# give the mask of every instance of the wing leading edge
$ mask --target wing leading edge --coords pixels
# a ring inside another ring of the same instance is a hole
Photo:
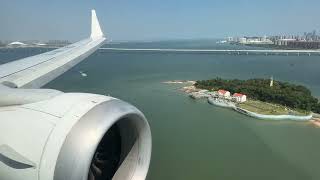
[[[6,64],[0,65],[0,83],[11,87],[20,88],[39,88],[51,81],[71,68],[83,60],[97,50],[101,46],[103,45],[106,39],[103,34],[98,20],[96,15],[95,10],[92,10],[91,25],[91,34],[89,38],[80,41],[75,43],[58,49],[34,56],[11,62]]]

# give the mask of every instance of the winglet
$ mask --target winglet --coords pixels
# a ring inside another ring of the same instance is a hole
[[[91,23],[91,36],[89,36],[93,39],[100,38],[104,36],[103,32],[102,31],[97,17],[96,14],[95,10],[93,8],[92,12]]]

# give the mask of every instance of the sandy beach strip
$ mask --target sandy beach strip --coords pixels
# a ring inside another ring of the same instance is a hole
[[[311,120],[309,121],[314,125],[318,127],[320,127],[320,119],[318,118],[314,118]]]

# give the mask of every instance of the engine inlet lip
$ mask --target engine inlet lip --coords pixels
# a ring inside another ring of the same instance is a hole
[[[138,169],[137,168],[139,177],[145,177],[149,167],[151,155],[151,134],[149,125],[143,114],[135,107],[123,101],[117,99],[113,99],[97,105],[83,116],[72,128],[64,142],[60,152],[55,167],[53,180],[87,180],[90,166],[94,155],[99,144],[108,129],[112,127],[117,122],[125,118],[133,119],[136,121],[141,121],[145,126],[143,134],[144,142],[142,142],[144,157],[141,159],[139,155]]]

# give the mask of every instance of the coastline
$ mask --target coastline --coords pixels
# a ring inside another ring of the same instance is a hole
[[[168,84],[180,84],[189,83],[193,85],[197,82],[196,81],[190,80],[173,80],[169,81],[165,81],[161,83]]]
[[[313,119],[309,121],[315,126],[319,127],[320,129],[320,119]]]
[[[312,119],[312,114],[304,116],[292,115],[269,115],[261,114],[244,109],[239,107],[235,107],[234,110],[242,114],[259,119],[274,120],[286,120],[303,121],[308,121]],[[320,126],[320,121],[319,124]]]
[[[228,108],[233,110],[244,115],[245,115],[259,119],[272,120],[285,120],[304,121],[308,121],[312,122],[316,126],[320,127],[320,113],[317,120],[313,117],[314,113],[313,113],[306,115],[283,114],[262,114],[255,112],[250,111],[246,109],[239,107],[236,103],[228,101],[213,95],[214,93],[210,92],[206,90],[196,88],[194,84],[195,84],[195,81],[190,81],[186,80],[182,81],[174,80],[176,81],[168,81],[163,83],[177,84],[181,84],[189,82],[192,82],[192,85],[182,87],[180,90],[189,95],[191,98],[198,99],[206,98],[207,99],[209,104],[214,105],[225,108]]]
[[[7,50],[12,49],[20,49],[35,48],[50,49],[55,49],[60,48],[65,46],[30,46],[16,47],[11,47],[3,46],[5,47],[0,47],[0,49],[9,49]]]
[[[309,121],[315,126],[320,127],[320,114],[314,113],[313,114],[313,118]]]

